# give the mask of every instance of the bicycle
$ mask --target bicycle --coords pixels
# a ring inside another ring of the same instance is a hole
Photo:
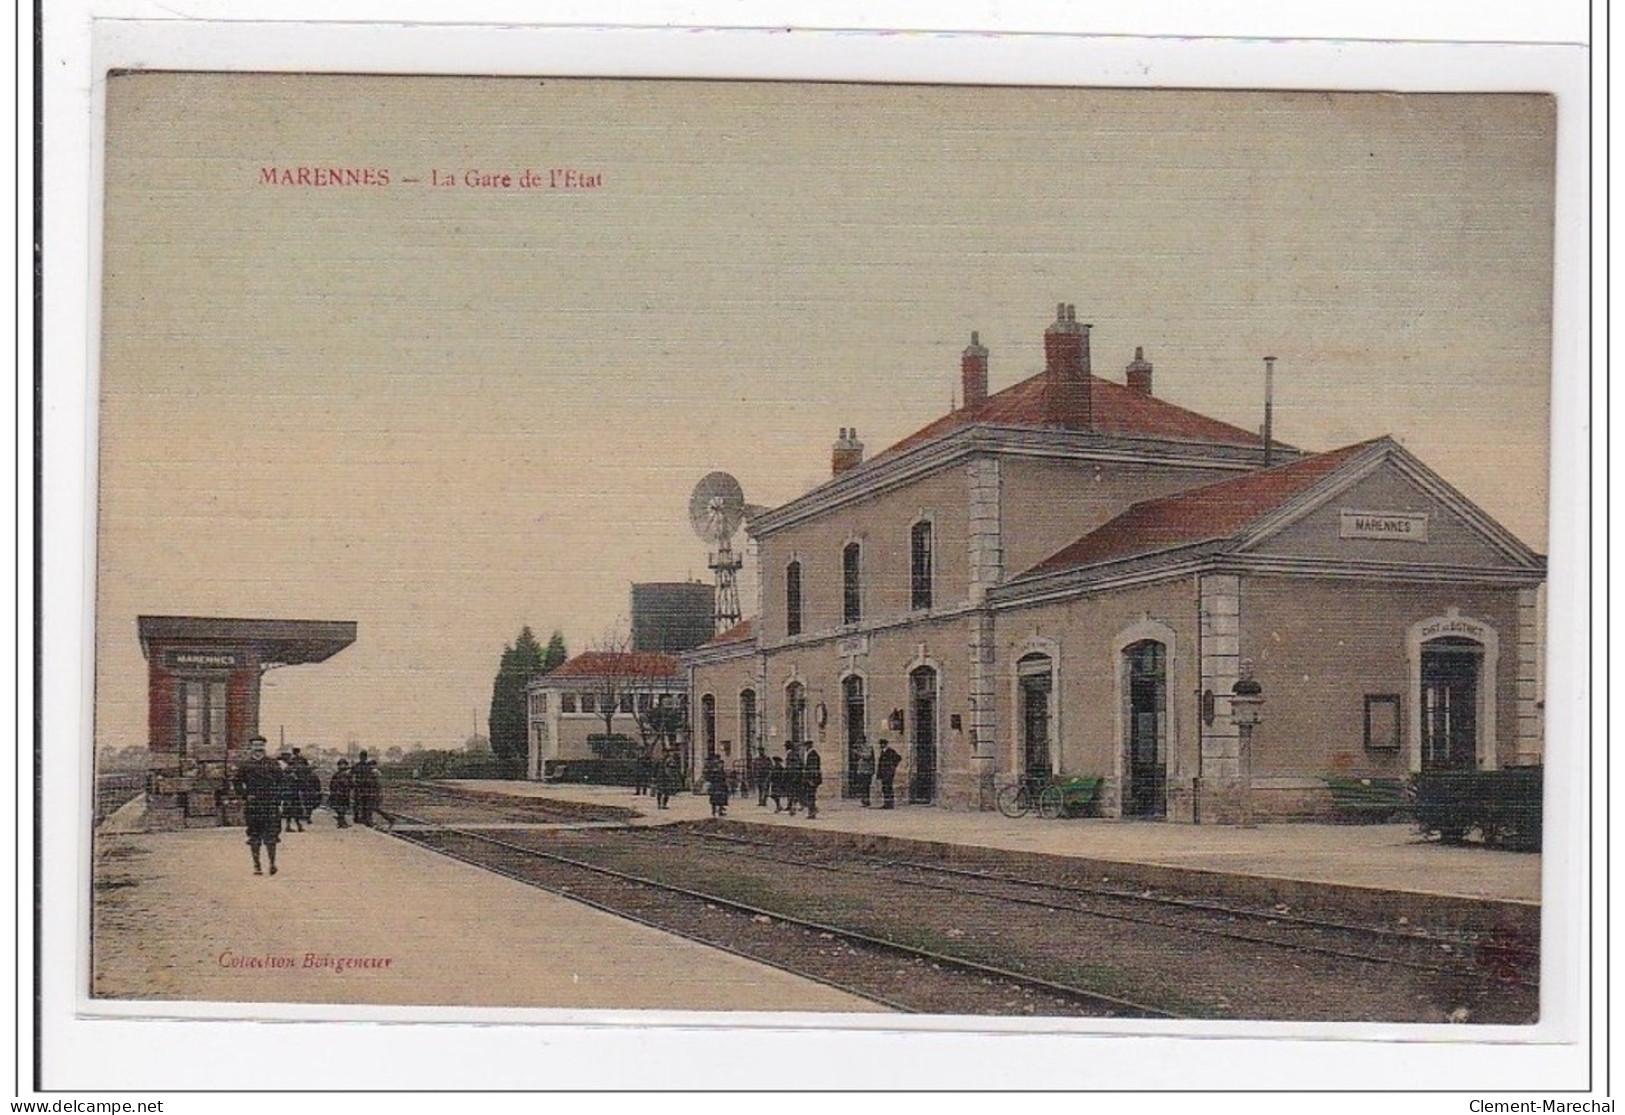
[[[1065,797],[1060,787],[1052,782],[1048,776],[1026,778],[1000,789],[996,797],[997,808],[1004,815],[1013,819],[1023,817],[1035,809],[1043,819],[1055,819],[1061,816],[1065,807]]]

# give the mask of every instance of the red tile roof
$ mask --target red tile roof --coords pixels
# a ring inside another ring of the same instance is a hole
[[[1101,562],[1132,557],[1200,542],[1232,537],[1320,481],[1354,457],[1387,439],[1378,438],[1177,494],[1135,504],[1115,518],[1026,571],[1022,576],[1053,574]]]
[[[1164,438],[1256,447],[1263,443],[1257,434],[1205,416],[1107,379],[1091,377],[1092,430],[1105,434]],[[975,407],[962,407],[938,419],[886,449],[879,457],[913,446],[964,426],[980,423],[1021,426],[1059,426],[1046,385],[1049,372],[1041,372],[991,396]]]
[[[679,676],[682,671],[678,660],[670,655],[652,652],[615,652],[587,651],[573,657],[545,676],[552,678],[586,677],[595,678],[611,677],[626,678],[663,678]]]
[[[707,647],[718,646],[748,641],[754,637],[754,619],[746,619],[701,645]]]

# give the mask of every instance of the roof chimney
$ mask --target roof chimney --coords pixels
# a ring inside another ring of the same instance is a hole
[[[1076,322],[1075,305],[1058,303],[1056,320],[1044,333],[1050,421],[1071,428],[1092,428],[1092,397],[1089,340],[1090,325]]]
[[[1136,346],[1134,358],[1126,367],[1126,381],[1129,388],[1148,397],[1153,394],[1152,385],[1153,364],[1144,359],[1142,346]]]
[[[1273,382],[1276,357],[1266,355],[1263,359],[1265,364],[1265,404],[1263,430],[1264,456],[1263,466],[1267,468],[1273,464],[1273,442],[1272,427],[1273,405]]]
[[[966,409],[974,408],[986,400],[988,391],[988,349],[980,344],[978,332],[972,331],[970,344],[962,353],[962,407]]]
[[[857,437],[856,428],[840,428],[840,429],[838,439],[832,449],[832,475],[838,475],[862,463],[864,447]]]

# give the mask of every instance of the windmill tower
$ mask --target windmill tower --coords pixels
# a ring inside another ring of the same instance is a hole
[[[731,541],[743,522],[746,507],[741,487],[736,479],[726,472],[717,471],[703,477],[692,491],[689,508],[691,524],[697,536],[707,543],[709,554],[708,564],[715,577],[715,625],[718,634],[741,622],[741,610],[737,576],[744,560],[732,550]]]

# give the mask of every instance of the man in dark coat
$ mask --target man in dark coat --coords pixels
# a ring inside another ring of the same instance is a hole
[[[264,737],[255,737],[250,740],[250,758],[238,766],[234,781],[236,791],[244,800],[247,840],[251,852],[254,875],[262,874],[261,847],[265,847],[271,876],[277,874],[276,851],[281,828],[282,786],[282,773],[276,761],[266,757]]]
[[[666,750],[655,773],[655,787],[657,799],[657,808],[664,809],[669,808],[670,799],[680,786],[682,781],[681,758],[677,749],[673,747]]]
[[[321,792],[320,778],[307,758],[303,756],[301,748],[295,747],[291,751],[290,769],[296,788],[303,822],[311,822],[314,809],[320,804]]]
[[[335,772],[329,781],[328,803],[337,820],[338,828],[350,827],[346,816],[351,806],[353,777],[348,760],[340,758]]]
[[[901,760],[901,755],[893,748],[888,740],[882,738],[880,752],[876,764],[876,768],[882,791],[883,809],[893,809],[895,804],[894,789],[894,781],[896,772]]]
[[[359,754],[353,775],[353,795],[356,823],[369,826],[373,826],[373,813],[381,806],[381,782],[376,765],[364,750]]]
[[[796,742],[787,742],[786,747],[786,755],[784,765],[784,788],[787,801],[787,812],[793,817],[802,799],[802,786],[803,766],[801,750]]]
[[[758,794],[758,807],[765,807],[771,792],[772,786],[773,765],[766,756],[765,747],[759,747],[757,754],[752,761],[752,771]]]
[[[721,817],[726,815],[726,809],[730,794],[729,777],[723,760],[714,751],[709,753],[702,769],[702,778],[707,786],[712,817]]]
[[[775,813],[781,812],[783,808],[783,800],[786,795],[786,775],[783,760],[776,756],[771,759],[771,771],[769,777],[769,795],[773,801]]]
[[[876,767],[876,754],[874,745],[865,739],[859,747],[854,761],[852,777],[854,794],[860,799],[863,806],[868,807],[872,804],[872,785]]]
[[[808,741],[802,760],[802,773],[801,780],[803,801],[806,807],[808,819],[816,819],[818,811],[817,806],[817,793],[822,780],[821,767],[821,756],[812,742]]]
[[[285,750],[280,752],[277,761],[280,775],[281,809],[286,832],[303,831],[303,810],[301,776],[290,752]]]

